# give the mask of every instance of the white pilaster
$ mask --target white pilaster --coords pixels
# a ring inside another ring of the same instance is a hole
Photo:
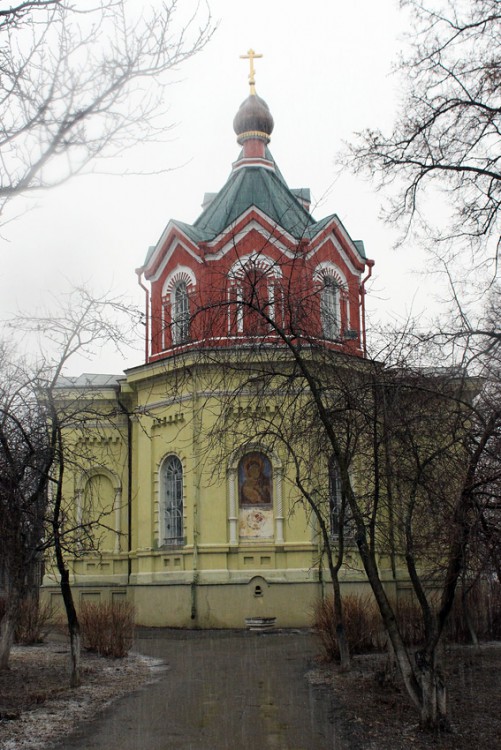
[[[278,467],[275,471],[275,537],[276,543],[280,544],[284,542],[284,522],[283,511],[282,488],[282,469]]]
[[[237,524],[238,520],[236,512],[236,469],[232,468],[228,471],[229,491],[229,544],[237,544]]]

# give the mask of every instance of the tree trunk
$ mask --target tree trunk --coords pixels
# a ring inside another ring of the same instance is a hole
[[[10,654],[14,639],[15,623],[15,617],[9,605],[8,605],[0,625],[0,670],[5,670],[9,668],[9,664]]]
[[[60,569],[61,578],[60,585],[66,612],[70,642],[70,687],[76,687],[80,685],[80,659],[81,645],[80,628],[76,611],[74,604],[69,578],[69,570],[63,566],[62,570]]]
[[[341,566],[344,555],[344,547],[341,542],[338,554],[337,562],[335,565],[332,558],[333,551],[330,538],[324,520],[316,507],[314,509],[319,522],[324,543],[327,554],[328,564],[333,590],[333,614],[336,630],[336,635],[340,656],[340,667],[342,672],[348,672],[351,668],[351,663],[349,647],[344,624],[343,605],[338,573]]]
[[[344,624],[343,606],[338,574],[344,558],[344,546],[341,538],[336,564],[334,564],[333,555],[332,541],[323,516],[319,506],[308,492],[304,488],[298,474],[296,481],[297,485],[303,494],[315,516],[319,524],[321,536],[324,546],[323,553],[325,552],[327,556],[327,561],[333,589],[333,614],[336,630],[336,636],[338,644],[340,656],[340,665],[341,671],[346,672],[351,669],[351,663],[349,647]]]
[[[470,614],[470,609],[468,601],[468,593],[463,580],[461,595],[462,610],[465,623],[472,644],[478,647],[478,639],[472,618]]]
[[[81,639],[79,627],[75,628],[69,628],[70,636],[70,663],[71,667],[70,674],[70,687],[77,687],[81,684],[80,669],[81,645]]]
[[[340,656],[340,668],[342,672],[346,672],[350,670],[351,666],[350,653],[344,623],[342,599],[337,571],[336,569],[332,575],[333,597],[333,614],[335,622],[336,632],[336,636],[338,644]]]
[[[21,598],[20,593],[10,586],[6,608],[5,612],[0,624],[0,670],[5,670],[9,668],[9,663],[11,650],[14,640],[15,631],[19,615],[19,611]]]
[[[70,642],[70,687],[76,687],[80,685],[80,653],[81,647],[80,628],[71,588],[69,570],[64,563],[63,547],[61,537],[61,525],[62,487],[65,464],[64,463],[64,453],[62,443],[62,435],[55,408],[53,411],[53,437],[54,445],[57,446],[58,473],[53,511],[52,525],[54,536],[54,549],[57,567],[60,577],[60,587],[66,612]]]
[[[450,731],[450,727],[447,715],[447,697],[446,688],[442,678],[440,670],[426,659],[421,652],[416,652],[416,660],[420,678],[421,692],[421,709],[420,713],[421,725],[424,729],[444,731]]]
[[[418,680],[412,665],[411,658],[400,633],[393,609],[384,590],[379,574],[376,562],[366,540],[364,523],[355,499],[351,498],[350,504],[357,526],[357,543],[364,568],[395,655],[396,662],[409,696],[418,710],[421,710],[422,704],[421,686]]]

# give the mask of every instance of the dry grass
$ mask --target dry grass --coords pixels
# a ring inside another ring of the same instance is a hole
[[[346,633],[351,654],[357,654],[380,650],[383,646],[384,640],[381,619],[369,595],[351,595],[343,598],[343,610]],[[318,601],[315,610],[314,629],[321,642],[324,654],[327,661],[339,660],[339,648],[334,619],[334,612],[333,601],[330,596],[325,599]]]
[[[498,581],[480,583],[469,591],[466,601],[466,611],[459,596],[448,620],[445,640],[450,643],[468,643],[472,641],[466,618],[467,612],[479,641],[501,640],[501,586]],[[351,654],[362,654],[383,650],[386,640],[381,619],[373,599],[370,595],[350,595],[343,598],[343,606],[346,631]],[[314,629],[321,642],[324,658],[328,661],[335,661],[340,658],[334,619],[333,602],[331,596],[317,603],[314,615]],[[396,612],[399,628],[405,643],[409,646],[417,646],[423,642],[424,633],[422,613],[417,603],[410,598],[400,600]]]
[[[118,658],[126,657],[132,645],[134,634],[134,607],[128,602],[121,603],[104,603],[96,604],[86,603],[82,605],[79,615],[84,647],[102,656]]]
[[[442,665],[448,692],[448,709],[453,732],[444,734],[431,734],[420,729],[418,713],[409,700],[400,682],[385,681],[383,686],[377,676],[386,668],[387,654],[367,654],[354,657],[351,672],[342,673],[330,664],[320,666],[308,676],[311,682],[332,687],[336,702],[340,709],[338,730],[347,747],[355,749],[378,750],[429,750],[476,750],[480,748],[500,748],[501,714],[499,710],[501,695],[501,643],[490,643],[479,646],[449,645],[442,655]]]
[[[20,610],[19,619],[16,627],[15,636],[16,643],[24,645],[31,645],[41,643],[46,637],[50,629],[53,615],[51,607],[49,602],[42,602],[34,597],[29,597],[22,602]]]

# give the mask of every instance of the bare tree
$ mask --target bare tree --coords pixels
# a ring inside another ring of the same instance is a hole
[[[29,594],[38,591],[39,580],[35,580],[39,571],[46,513],[47,495],[47,477],[51,462],[51,452],[47,429],[46,411],[37,387],[37,374],[20,359],[16,360],[3,344],[0,354],[1,385],[0,390],[0,526],[2,541],[0,553],[0,567],[5,585],[6,609],[0,625],[0,669],[7,668],[21,601]]]
[[[312,335],[320,290],[295,288],[293,295],[275,285],[273,305],[262,290],[262,279],[250,268],[239,298],[219,298],[215,282],[212,302],[198,309],[194,298],[191,323],[196,339],[203,339],[209,348],[196,354],[198,362],[211,365],[211,392],[224,394],[212,436],[227,451],[230,445],[267,445],[286,457],[289,479],[299,491],[298,498],[313,511],[330,552],[329,564],[335,595],[337,579],[336,542],[329,533],[328,461],[336,459],[343,501],[349,510],[353,540],[380,613],[407,692],[419,712],[423,727],[447,728],[446,688],[438,660],[438,650],[462,574],[467,569],[474,530],[480,516],[486,517],[479,499],[499,474],[499,460],[494,456],[501,424],[501,400],[495,388],[487,391],[482,380],[472,379],[455,366],[423,368],[422,362],[437,362],[436,351],[414,351],[419,341],[395,334],[387,345],[391,356],[378,361],[344,355],[337,344]],[[410,584],[421,613],[423,641],[416,652],[405,642],[396,602],[387,594],[386,583],[401,576]],[[210,345],[222,335],[221,322],[234,318],[244,321],[244,334],[238,348],[228,351]]]
[[[210,12],[203,14],[197,6],[190,17],[183,13],[178,0],[156,3],[136,11],[124,0],[98,0],[92,4],[63,2],[59,0],[41,0],[37,2],[24,2],[0,11],[0,159],[2,176],[0,180],[0,209],[14,196],[57,185],[85,169],[95,158],[116,155],[133,143],[160,136],[160,115],[166,107],[164,92],[173,79],[168,73],[203,48],[210,38],[212,31]]]
[[[0,409],[0,519],[2,535],[8,543],[3,547],[0,562],[6,572],[9,600],[6,617],[2,619],[1,664],[6,667],[25,579],[33,561],[50,549],[54,556],[69,629],[71,660],[71,685],[79,685],[80,629],[70,583],[70,571],[66,560],[84,549],[82,538],[87,541],[86,549],[95,544],[93,530],[105,521],[99,515],[83,520],[76,518],[72,505],[73,494],[68,498],[65,492],[66,468],[83,471],[91,459],[85,446],[79,450],[67,436],[86,429],[87,422],[97,419],[93,400],[74,398],[69,403],[61,399],[60,384],[64,370],[75,354],[88,355],[103,345],[118,346],[129,340],[134,321],[129,308],[120,299],[98,298],[79,288],[66,297],[57,310],[35,317],[17,316],[10,324],[16,331],[38,337],[42,350],[37,363],[29,367],[12,366],[6,374],[6,383],[1,394]],[[100,408],[99,417],[102,422],[116,418],[116,409],[106,413]]]
[[[499,53],[501,42],[501,13],[497,0],[401,0],[402,7],[409,12],[412,31],[410,32],[411,52],[397,67],[407,81],[398,117],[390,134],[372,128],[361,132],[349,148],[347,160],[357,172],[369,174],[380,188],[391,187],[387,218],[392,221],[402,221],[406,230],[424,224],[429,228],[437,223],[428,212],[431,188],[442,189],[452,209],[448,220],[443,218],[447,211],[441,210],[442,227],[433,228],[433,235],[442,240],[457,239],[466,240],[483,253],[493,244],[491,257],[499,245],[500,226],[501,174],[500,166],[501,64]]]
[[[480,313],[468,310],[452,285],[453,296],[455,303],[455,314],[447,321],[439,321],[431,331],[420,335],[420,341],[432,349],[435,360],[447,352],[450,359],[469,371],[482,384],[475,404],[478,414],[471,424],[478,427],[485,415],[494,412],[500,403],[501,359],[501,339],[499,325],[500,293],[499,282],[495,281],[491,285],[484,308]],[[499,463],[499,430],[495,429],[487,445],[478,468],[478,477],[475,490],[474,508],[470,517],[472,524],[469,543],[465,553],[468,559],[461,581],[464,613],[472,640],[476,639],[473,622],[467,609],[468,592],[480,580],[501,580],[499,549],[501,525],[500,503],[501,489],[501,467]]]
[[[6,8],[0,8],[0,28],[7,26],[14,26],[21,27],[29,15],[37,10],[41,10],[59,5],[63,5],[63,0],[26,0]]]
[[[211,393],[204,408],[217,411],[218,417],[203,436],[205,450],[212,460],[217,456],[213,470],[216,475],[231,460],[237,445],[240,452],[248,452],[264,447],[282,460],[282,482],[296,500],[288,512],[294,513],[297,505],[302,505],[310,519],[318,547],[318,565],[321,572],[326,563],[332,588],[333,613],[339,650],[341,671],[349,671],[351,661],[344,619],[340,579],[346,545],[354,542],[347,522],[349,513],[345,494],[340,483],[338,462],[322,431],[318,429],[314,400],[306,395],[304,377],[300,366],[289,358],[287,350],[278,351],[259,344],[260,339],[255,339],[237,353],[208,350],[197,356],[197,363],[202,366]],[[327,380],[320,386],[323,370],[335,362],[337,374],[341,381],[352,377],[346,358],[320,352],[303,353],[305,367],[316,371],[315,380],[319,388],[326,386]],[[351,466],[357,442],[354,429],[343,445],[343,462]],[[224,394],[224,399],[214,408],[214,394]],[[182,391],[183,381],[178,380],[176,387]],[[253,325],[258,321],[258,316],[253,315]]]

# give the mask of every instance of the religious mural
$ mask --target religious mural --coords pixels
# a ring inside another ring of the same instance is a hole
[[[246,454],[239,462],[238,473],[239,521],[239,534],[241,539],[273,539],[273,481],[271,464],[268,458],[262,453],[255,451]]]

